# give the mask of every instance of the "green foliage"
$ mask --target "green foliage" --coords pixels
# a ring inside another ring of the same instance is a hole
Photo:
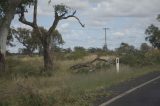
[[[70,60],[84,59],[82,58],[88,55],[87,54],[86,52],[79,51],[75,51],[77,52],[73,52],[66,55],[65,58],[69,59]]]
[[[147,51],[145,51],[141,50],[143,51],[131,52],[126,54],[122,54],[120,57],[120,63],[121,63],[132,66],[144,66],[148,65],[159,64],[160,62],[160,51],[155,49],[151,49]]]
[[[149,36],[146,37],[146,40],[150,42],[154,48],[156,48],[160,49],[160,29],[156,26],[152,24],[153,25],[151,25],[146,29],[145,34]],[[159,18],[160,20],[159,15],[157,19],[159,20]]]
[[[29,5],[34,4],[35,0],[22,0],[23,5]]]
[[[54,30],[50,39],[51,41],[51,45],[53,50],[57,50],[55,49],[59,48],[58,45],[63,45],[64,43],[64,41],[61,34],[60,34],[58,30]]]
[[[67,54],[66,57],[68,59],[72,59],[70,60],[74,59],[73,60],[79,59],[83,59],[83,57],[87,56],[88,53],[86,52],[85,48],[81,47],[75,47],[74,50],[74,52]]]
[[[14,47],[16,45],[13,44],[14,40],[14,39],[11,33],[12,29],[9,30],[9,35],[7,37],[7,46]]]
[[[107,51],[101,48],[90,48],[86,51],[88,51],[88,53],[93,53],[98,55],[99,56],[105,56],[109,54],[113,54],[113,52],[108,50]]]
[[[85,52],[86,51],[84,47],[74,47],[74,51],[77,52]]]
[[[40,54],[42,54],[43,50],[42,43],[44,41],[40,41],[42,40],[38,34],[35,30],[32,30],[24,28],[22,28],[12,29],[14,28],[10,29],[10,33],[8,37],[8,44],[12,45],[10,44],[12,44],[11,41],[13,42],[13,37],[17,39],[25,48],[19,49],[19,52],[25,54],[29,54],[29,55],[33,54],[33,52],[37,49],[38,49]],[[60,44],[63,44],[64,42],[62,38],[62,35],[57,31],[59,30],[54,30],[56,31],[53,31],[52,35],[49,39],[48,37],[48,42],[50,42],[53,50],[57,48],[55,47]],[[43,37],[47,36],[47,30],[42,27],[40,27],[40,29],[42,33]]]
[[[160,21],[160,13],[157,18],[158,21]]]
[[[9,0],[1,0],[0,3],[0,19],[5,16],[6,12],[8,9],[9,5],[12,5]],[[22,0],[22,1],[19,6],[18,6],[16,10],[17,10],[17,11],[21,9],[22,5],[24,7],[33,5],[35,0]]]
[[[98,48],[89,48],[88,51],[90,53],[95,53],[99,51],[102,51],[102,49]]]
[[[144,60],[144,56],[140,53],[135,53],[137,54],[133,53],[135,54],[123,54],[120,58],[120,63],[132,66],[143,65],[141,64],[146,65],[142,63],[146,62]]]
[[[119,54],[128,54],[133,53],[137,51],[134,46],[130,45],[126,43],[121,43],[120,47],[116,49],[116,52]]]
[[[145,53],[146,52],[150,51],[152,48],[146,43],[142,43],[140,47],[140,50]]]
[[[141,50],[135,49],[135,47],[126,43],[122,43],[119,48],[117,48],[115,52],[120,58],[120,63],[127,65],[134,66],[142,66],[151,65],[155,64],[160,63],[159,58],[160,55],[159,50],[157,50],[151,47],[146,43],[142,43],[140,49]],[[150,34],[153,33],[149,31],[148,33]],[[153,32],[155,32],[154,30]],[[157,29],[158,31],[158,28]]]
[[[144,43],[144,44],[141,45],[141,50],[139,50],[135,49],[135,47],[126,43],[121,43],[120,47],[116,49],[116,53],[120,56],[120,63],[132,66],[138,66],[147,64],[147,61],[145,61],[144,53],[149,50],[149,49],[148,45]]]
[[[51,35],[52,36],[48,37],[47,42],[51,44],[52,49],[56,48],[57,45],[61,45],[65,42],[64,41],[61,34],[60,34],[58,30],[54,30]],[[39,27],[39,28],[41,31],[42,32],[42,36],[43,40],[41,41],[42,40],[38,38],[41,38],[38,36],[40,36],[37,32],[37,31],[33,29],[32,34],[33,36],[37,37],[39,43],[38,44],[42,49],[42,43],[45,38],[47,35],[47,30],[43,27]]]
[[[49,39],[47,39],[49,43],[53,43],[57,45],[59,44],[63,44],[64,42],[64,41],[61,34],[58,30],[54,30],[51,35],[51,36],[47,38]],[[39,27],[40,31],[41,29],[42,35],[43,40],[47,35],[47,30],[43,27]],[[32,35],[40,37],[39,36],[39,35],[36,30],[35,31],[33,28]]]
[[[160,50],[151,50],[153,51],[149,51],[145,53],[146,62],[147,61],[151,63],[149,64],[160,64]]]
[[[10,35],[14,36],[19,42],[20,43],[26,48],[24,49],[22,49],[22,53],[32,55],[30,54],[34,54],[32,53],[37,49],[40,44],[40,42],[37,36],[33,35],[32,36],[32,31],[28,29],[22,28],[18,28],[17,30],[13,29],[11,29],[11,31]]]
[[[54,6],[55,12],[57,12],[60,16],[64,14],[67,14],[69,11],[69,7],[65,6],[67,5],[61,4],[60,5],[56,5]]]
[[[0,19],[2,19],[4,17],[8,3],[8,0],[1,0],[0,3]]]

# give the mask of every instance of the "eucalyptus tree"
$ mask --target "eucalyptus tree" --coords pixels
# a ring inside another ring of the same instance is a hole
[[[159,27],[152,24],[153,25],[151,25],[146,29],[145,34],[149,36],[146,37],[146,40],[150,42],[154,48],[160,49],[160,28]],[[158,15],[157,19],[160,23],[160,15]]]
[[[25,47],[20,50],[22,50],[24,54],[26,54],[30,56],[32,56],[33,52],[38,48],[39,42],[37,38],[38,37],[36,37],[32,35],[32,31],[30,29],[22,28],[18,28],[16,29],[12,29],[11,34],[13,37],[17,39],[19,43],[20,43]]]
[[[120,54],[129,54],[137,52],[137,48],[136,50],[135,47],[126,43],[121,43],[119,48],[116,48],[116,52]]]
[[[69,11],[72,10],[68,7],[62,4],[60,5],[56,5],[52,8],[54,8],[54,15],[53,22],[48,31],[44,33],[40,30],[40,28],[37,23],[37,12],[38,0],[35,0],[34,3],[33,18],[33,22],[30,22],[26,20],[25,14],[25,10],[24,6],[21,6],[21,10],[19,11],[21,11],[19,19],[19,21],[23,23],[24,24],[31,26],[37,33],[37,36],[41,41],[43,48],[44,65],[44,71],[46,71],[54,69],[54,66],[51,54],[51,41],[53,32],[56,30],[58,23],[62,20],[70,18],[75,18],[79,22],[82,27],[84,27],[84,26],[81,22],[79,18],[76,15],[75,17],[76,11]]]
[[[16,13],[19,12],[18,9],[19,11],[21,6],[26,7],[28,5],[32,5],[32,4],[34,0],[0,0],[0,72],[4,72],[5,70],[5,57],[6,49],[7,37],[9,33],[9,29],[12,21]]]
[[[43,49],[42,44],[40,40],[37,36],[37,32],[34,31],[36,30],[33,30],[25,28],[11,28],[10,31],[8,38],[8,45],[12,46],[13,44],[12,45],[13,39],[13,38],[17,40],[19,43],[23,45],[23,48],[20,48],[20,51],[25,54],[31,56],[32,56],[35,51],[38,50],[39,54],[42,50],[43,52]],[[53,49],[53,47],[54,45],[63,44],[63,42],[62,35],[57,31],[59,30],[55,30],[52,35],[52,37],[51,41],[52,45],[51,45]],[[41,32],[43,32],[44,34],[48,31],[45,28],[41,27],[40,28]],[[10,42],[11,40],[12,42]]]

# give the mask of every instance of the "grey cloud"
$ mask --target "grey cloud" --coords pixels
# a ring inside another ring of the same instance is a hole
[[[106,0],[107,1],[97,2],[96,8],[95,6],[94,9],[91,11],[95,13],[95,14],[99,14],[101,16],[111,17],[118,16],[132,16],[130,17],[136,16],[134,17],[149,16],[155,14],[157,14],[160,10],[159,3],[160,5],[160,0],[151,0],[153,1],[149,0],[112,0],[112,2],[109,2]]]

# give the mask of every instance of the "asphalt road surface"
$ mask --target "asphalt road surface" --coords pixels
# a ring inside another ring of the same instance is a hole
[[[160,79],[157,80],[149,84],[144,86],[141,88],[140,88],[133,92],[121,98],[120,98],[117,100],[106,106],[160,106]]]

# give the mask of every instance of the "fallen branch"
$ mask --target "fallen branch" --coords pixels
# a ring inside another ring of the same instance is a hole
[[[110,60],[102,59],[98,57],[93,60],[89,62],[76,64],[76,65],[71,66],[70,69],[75,70],[76,69],[87,68],[88,67],[89,68],[94,66],[92,65],[96,62],[101,62],[101,61],[106,63],[109,64],[113,64],[114,63],[113,60]]]

